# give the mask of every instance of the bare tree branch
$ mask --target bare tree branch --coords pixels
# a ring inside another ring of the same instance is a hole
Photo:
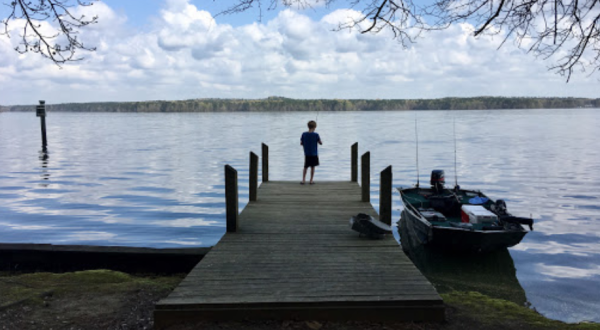
[[[98,17],[86,18],[83,14],[79,17],[74,16],[70,10],[73,6],[70,0],[40,0],[34,1],[16,0],[7,5],[10,9],[10,15],[1,22],[4,26],[4,32],[0,32],[0,34],[10,37],[10,27],[11,21],[24,20],[20,45],[14,49],[21,54],[29,52],[37,53],[44,57],[49,59],[59,66],[67,62],[81,60],[81,57],[76,57],[76,52],[80,50],[95,51],[95,47],[86,47],[77,37],[79,29],[91,24],[97,23]],[[77,0],[77,4],[81,6],[91,6],[95,0],[82,1]],[[43,26],[45,21],[49,26]],[[54,30],[47,33],[46,30]]]
[[[477,29],[474,33],[475,36],[477,36],[487,29],[487,28],[500,14],[503,8],[505,1],[506,0],[501,0],[501,1],[496,11],[493,16],[489,17],[486,21],[481,28]]]
[[[549,69],[565,76],[568,83],[576,69],[589,70],[593,73],[600,69],[600,0],[436,0],[426,5],[417,5],[411,0],[337,0],[338,4],[344,1],[351,8],[357,9],[362,15],[338,26],[337,30],[346,29],[357,29],[362,33],[377,33],[385,29],[391,30],[394,36],[405,46],[410,43],[423,31],[432,31],[444,29],[455,23],[469,23],[475,26],[474,36],[502,34],[504,38],[499,47],[504,47],[507,41],[512,41],[517,47],[521,47],[535,56],[556,61]],[[280,4],[286,7],[306,8],[311,6],[308,0],[270,0],[270,10]],[[262,0],[233,0],[236,4],[227,13],[244,11]],[[336,0],[321,0],[329,6]],[[311,0],[316,4],[320,0]]]
[[[576,69],[593,73],[600,70],[600,0],[434,0],[426,5],[418,4],[418,0],[232,0],[232,6],[216,15],[227,15],[257,9],[259,20],[263,18],[263,8],[269,11],[276,10],[278,6],[307,9],[322,5],[329,6],[335,3],[345,3],[361,14],[339,25],[337,29],[356,29],[362,33],[377,33],[388,29],[404,47],[413,42],[421,32],[445,29],[455,23],[469,23],[476,27],[473,32],[474,36],[501,34],[503,38],[500,47],[505,47],[506,41],[511,41],[517,46],[538,57],[557,61],[548,68],[564,76],[569,82]],[[5,35],[9,35],[9,23],[22,19],[26,22],[22,30],[21,43],[15,50],[21,53],[34,52],[48,58],[58,65],[70,61],[76,61],[82,59],[75,56],[76,51],[83,50],[93,51],[76,38],[80,28],[97,22],[97,18],[75,17],[70,11],[72,0],[15,0],[6,5],[11,9],[8,17],[3,22]],[[46,21],[51,21],[55,28],[54,32],[47,32],[47,28],[41,24]],[[77,0],[77,4],[87,6],[98,0]]]
[[[372,25],[366,29],[360,32],[364,34],[365,33],[372,31],[374,27],[376,27],[378,23],[378,19],[380,18],[381,12],[386,4],[388,0],[384,0],[376,9],[376,13],[371,17],[372,23]]]

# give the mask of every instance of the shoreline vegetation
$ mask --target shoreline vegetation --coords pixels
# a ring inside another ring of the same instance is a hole
[[[46,104],[47,111],[82,112],[189,112],[278,112],[307,111],[392,111],[415,110],[488,110],[511,109],[545,109],[600,108],[600,98],[566,98],[550,97],[546,98],[532,97],[485,97],[422,99],[294,99],[274,96],[263,99],[221,99],[213,98],[167,101],[115,102]],[[35,105],[14,105],[10,106],[0,106],[0,112],[22,112],[35,111]]]
[[[130,274],[109,270],[90,270],[68,273],[22,273],[0,272],[0,323],[3,329],[150,329],[154,326],[153,315],[155,303],[169,294],[185,276],[185,274],[164,275],[156,274]],[[586,322],[570,324],[548,319],[530,308],[475,292],[455,291],[441,294],[446,306],[446,321],[441,323],[413,322],[390,323],[386,322],[343,322],[297,321],[232,321],[218,322],[208,321],[200,323],[176,325],[168,329],[248,329],[265,330],[296,329],[327,330],[349,330],[400,329],[409,330],[440,329],[444,330],[473,329],[574,329],[600,330],[600,324]]]

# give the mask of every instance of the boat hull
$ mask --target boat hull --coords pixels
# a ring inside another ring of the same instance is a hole
[[[511,247],[519,243],[528,232],[524,230],[496,230],[492,231],[472,230],[467,230],[459,228],[447,227],[436,227],[418,215],[405,209],[402,213],[400,221],[404,221],[408,232],[411,236],[411,240],[418,244],[444,249],[482,251],[492,251]]]

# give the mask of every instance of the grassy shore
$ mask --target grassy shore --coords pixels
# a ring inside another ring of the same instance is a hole
[[[151,329],[153,325],[152,315],[155,303],[160,299],[167,296],[182,279],[184,274],[165,276],[145,274],[135,276],[120,272],[104,270],[85,271],[59,274],[51,273],[16,274],[0,273],[0,329]],[[567,324],[557,321],[550,320],[530,309],[505,300],[491,298],[477,292],[450,292],[442,295],[446,305],[446,323],[389,323],[294,321],[227,322],[209,322],[198,324],[176,326],[172,329],[254,329],[258,330],[285,329],[337,330],[346,329],[500,329],[567,329],[600,330],[600,324]]]

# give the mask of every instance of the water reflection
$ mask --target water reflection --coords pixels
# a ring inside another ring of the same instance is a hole
[[[522,305],[528,305],[525,293],[516,276],[516,269],[512,258],[507,249],[486,253],[474,253],[450,251],[445,251],[428,247],[421,245],[414,235],[410,233],[406,225],[405,212],[403,212],[397,228],[399,232],[402,248],[419,269],[432,283],[441,294],[454,291],[476,291],[494,298],[504,299]]]
[[[40,161],[41,169],[40,177],[44,180],[49,180],[50,176],[50,172],[48,171],[49,159],[49,154],[48,150],[45,146],[43,149],[39,151],[39,157],[38,157]],[[39,183],[39,186],[44,187],[48,187],[49,184],[45,182],[41,182],[43,183]]]
[[[39,158],[42,162],[42,164],[47,164],[45,163],[49,158],[49,153],[47,148],[43,148],[43,149],[39,151]]]

